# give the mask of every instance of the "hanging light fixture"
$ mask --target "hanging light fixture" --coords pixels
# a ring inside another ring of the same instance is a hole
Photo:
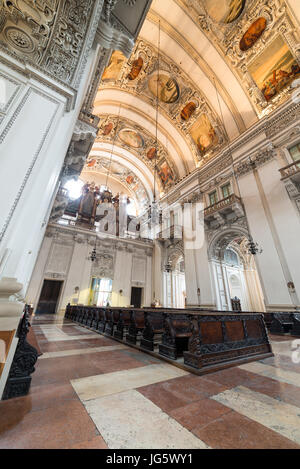
[[[159,89],[160,67],[160,33],[161,29],[160,25],[160,21],[159,19],[158,38],[158,48],[157,71],[157,78],[156,101],[156,112],[155,135],[155,156],[154,165],[153,188],[153,200],[149,207],[149,211],[148,216],[149,220],[152,225],[156,225],[160,223],[162,217],[160,208],[159,203],[156,198],[156,187],[157,165],[157,161],[159,148],[158,141],[158,128],[159,106]]]
[[[248,236],[247,244],[246,244],[249,254],[255,255],[260,254],[264,251],[259,247],[258,243],[254,241],[250,231],[250,229],[247,217],[245,212],[245,219],[247,228]],[[240,198],[241,198],[241,194],[238,179],[235,172],[234,165],[234,161],[229,138],[228,136],[228,149],[231,159],[232,174],[233,174]],[[218,102],[221,117],[224,131],[226,132],[225,126],[225,122],[220,102],[219,95],[216,84],[215,77],[213,77],[214,84]],[[253,163],[250,157],[250,163],[254,167],[255,167],[255,163]]]

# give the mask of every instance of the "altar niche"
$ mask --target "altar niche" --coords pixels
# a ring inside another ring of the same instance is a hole
[[[36,314],[55,314],[57,309],[58,303],[62,289],[63,281],[45,279],[43,285],[38,304],[36,311]]]

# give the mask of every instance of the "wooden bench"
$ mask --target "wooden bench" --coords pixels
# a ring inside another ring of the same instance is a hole
[[[293,317],[293,313],[289,313],[282,312],[278,313],[274,313],[273,316],[272,322],[270,328],[270,333],[275,334],[282,334],[289,333],[292,329],[294,325]]]
[[[126,341],[129,343],[136,345],[137,341],[139,340],[145,327],[145,311],[140,309],[133,309],[132,312],[130,320],[130,324],[128,329],[128,333],[126,336]]]
[[[293,316],[293,327],[291,331],[291,335],[293,336],[300,337],[300,313],[294,313]]]
[[[157,311],[154,310],[150,311],[145,311],[145,327],[142,334],[141,343],[141,347],[146,349],[150,351],[154,351],[154,347],[160,343],[161,343],[164,330],[164,315],[162,311]]]
[[[107,308],[101,308],[100,310],[99,308],[98,317],[97,330],[101,333],[103,333],[105,331],[106,323],[106,312]]]
[[[178,357],[183,356],[183,352],[188,350],[188,344],[189,340],[192,335],[193,327],[192,323],[188,314],[185,314],[173,312],[171,313],[164,313],[164,331],[162,339],[162,344],[159,345],[159,353],[162,355],[172,359],[176,361]]]
[[[114,332],[114,337],[118,338],[118,339],[122,340],[124,339],[124,335],[128,330],[131,324],[131,321],[132,309],[124,309],[120,310],[119,320],[116,326],[116,330]]]
[[[235,314],[231,313],[221,314],[210,313],[206,314],[196,315],[189,316],[193,325],[193,333],[189,340],[188,351],[184,353],[184,363],[188,366],[204,372],[211,371],[215,371],[232,365],[273,356],[264,320],[262,314]]]
[[[105,313],[106,317],[106,322],[104,332],[109,335],[112,336],[114,335],[114,329],[117,324],[119,320],[120,314],[120,309],[108,308]]]

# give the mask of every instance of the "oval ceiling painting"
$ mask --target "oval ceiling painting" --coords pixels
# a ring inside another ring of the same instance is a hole
[[[245,0],[203,0],[204,7],[205,7],[208,14],[212,20],[218,23],[223,23],[228,24],[234,21],[240,16],[244,9],[245,5]]]
[[[134,130],[130,129],[124,129],[120,131],[119,136],[120,140],[124,143],[130,147],[137,149],[143,147],[144,143],[143,139],[139,133]]]
[[[152,148],[151,147],[147,153],[147,158],[150,160],[154,159],[156,156],[156,149],[157,148],[153,147]]]
[[[143,66],[143,61],[142,57],[138,57],[138,59],[133,62],[131,70],[127,78],[130,80],[134,80],[137,78],[141,71]]]
[[[265,18],[261,17],[260,17],[253,23],[247,31],[242,38],[240,42],[240,48],[242,51],[246,51],[250,49],[257,41],[261,36],[265,30],[267,25],[267,22]]]
[[[172,78],[171,75],[166,72],[161,72],[158,74],[157,72],[150,76],[148,83],[148,86],[151,93],[156,97],[158,96],[160,101],[170,104],[176,102],[180,96],[180,92],[178,84],[175,79]]]

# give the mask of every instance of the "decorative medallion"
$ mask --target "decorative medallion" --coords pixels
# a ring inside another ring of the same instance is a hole
[[[267,25],[267,22],[265,18],[261,17],[260,17],[253,23],[247,31],[242,38],[240,42],[240,48],[242,51],[246,51],[250,49],[257,41],[261,36],[265,30]]]
[[[155,157],[157,152],[155,147],[153,147],[149,149],[146,155],[149,160],[153,160]]]
[[[136,149],[144,147],[144,143],[143,139],[139,133],[134,130],[130,129],[124,129],[119,132],[119,137],[121,141],[130,147],[134,148]]]
[[[33,52],[34,48],[34,44],[32,40],[28,34],[18,28],[14,27],[9,27],[5,29],[5,35],[9,43],[14,47],[25,53],[29,53]]]
[[[194,102],[190,102],[182,109],[181,114],[181,119],[184,121],[188,121],[194,112],[195,112],[196,108],[196,104]]]
[[[132,81],[136,79],[140,73],[142,69],[144,63],[142,57],[139,57],[138,59],[133,62],[131,70],[127,77],[128,79]]]
[[[246,1],[244,0],[203,0],[203,3],[206,10],[211,19],[217,23],[223,23],[227,24],[231,23],[237,19],[242,13],[244,9]]]
[[[180,95],[180,91],[179,86],[177,82],[168,72],[163,71],[158,73],[156,72],[152,75],[150,77],[148,81],[148,86],[151,93],[157,98],[157,90],[158,92],[158,96],[159,100],[163,102],[168,104],[175,103],[178,99]]]

